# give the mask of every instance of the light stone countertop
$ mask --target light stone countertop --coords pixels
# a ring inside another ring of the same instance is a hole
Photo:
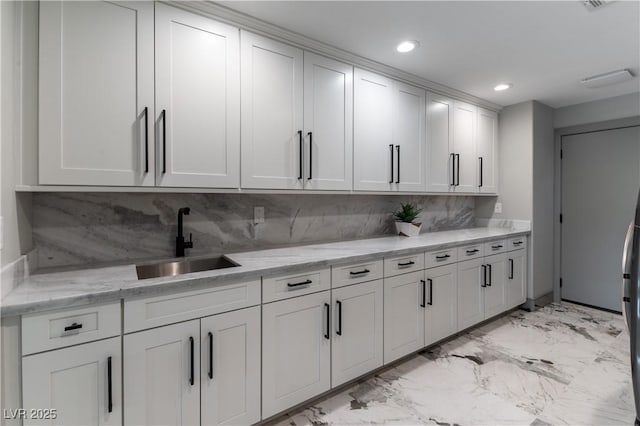
[[[230,254],[226,256],[242,266],[187,274],[177,276],[138,280],[134,264],[31,275],[1,301],[0,316],[5,317],[96,303],[104,303],[139,297],[149,297],[255,279],[265,276],[282,275],[317,268],[361,262],[431,250],[436,250],[463,244],[471,244],[479,241],[527,235],[529,231],[504,228],[483,227],[457,230],[425,233],[411,238],[394,236],[323,244],[317,244]]]

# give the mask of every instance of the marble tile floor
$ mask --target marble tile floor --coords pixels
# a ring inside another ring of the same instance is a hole
[[[379,374],[297,412],[293,412],[274,421],[278,426],[387,424],[404,425],[528,425],[535,426],[558,425],[632,425],[635,415],[631,382],[629,354],[629,337],[622,316],[567,303],[549,305],[534,312],[516,311],[420,353]]]

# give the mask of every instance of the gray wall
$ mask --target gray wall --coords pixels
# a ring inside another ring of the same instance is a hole
[[[553,119],[554,109],[538,102],[533,102],[533,177],[532,244],[532,266],[533,292],[532,297],[536,299],[553,291],[554,233],[555,220],[554,215],[554,138]]]
[[[192,213],[184,218],[185,233],[193,232],[194,248],[189,254],[225,253],[280,246],[372,237],[394,233],[392,212],[398,209],[401,202],[411,201],[424,209],[421,217],[423,232],[475,226],[474,198],[460,196],[325,195],[173,194],[109,193],[38,193],[33,195],[33,236],[40,267],[83,265],[105,262],[126,261],[143,258],[160,258],[173,256],[178,208],[188,206]],[[255,206],[264,206],[266,219],[265,224],[253,225],[253,210]]]
[[[597,122],[636,116],[640,115],[640,92],[589,102],[557,108],[554,113],[554,127],[559,128]]]

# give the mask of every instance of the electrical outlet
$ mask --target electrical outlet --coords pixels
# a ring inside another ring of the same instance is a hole
[[[502,204],[501,202],[497,202],[495,203],[494,212],[497,213],[502,213]]]
[[[264,207],[259,206],[261,207],[254,207],[254,224],[260,224],[265,222],[265,212]]]

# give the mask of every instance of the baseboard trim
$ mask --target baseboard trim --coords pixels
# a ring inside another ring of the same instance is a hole
[[[528,297],[526,301],[521,307],[526,310],[531,312],[537,309],[545,306],[553,302],[553,291],[545,294],[539,297],[534,299]]]

